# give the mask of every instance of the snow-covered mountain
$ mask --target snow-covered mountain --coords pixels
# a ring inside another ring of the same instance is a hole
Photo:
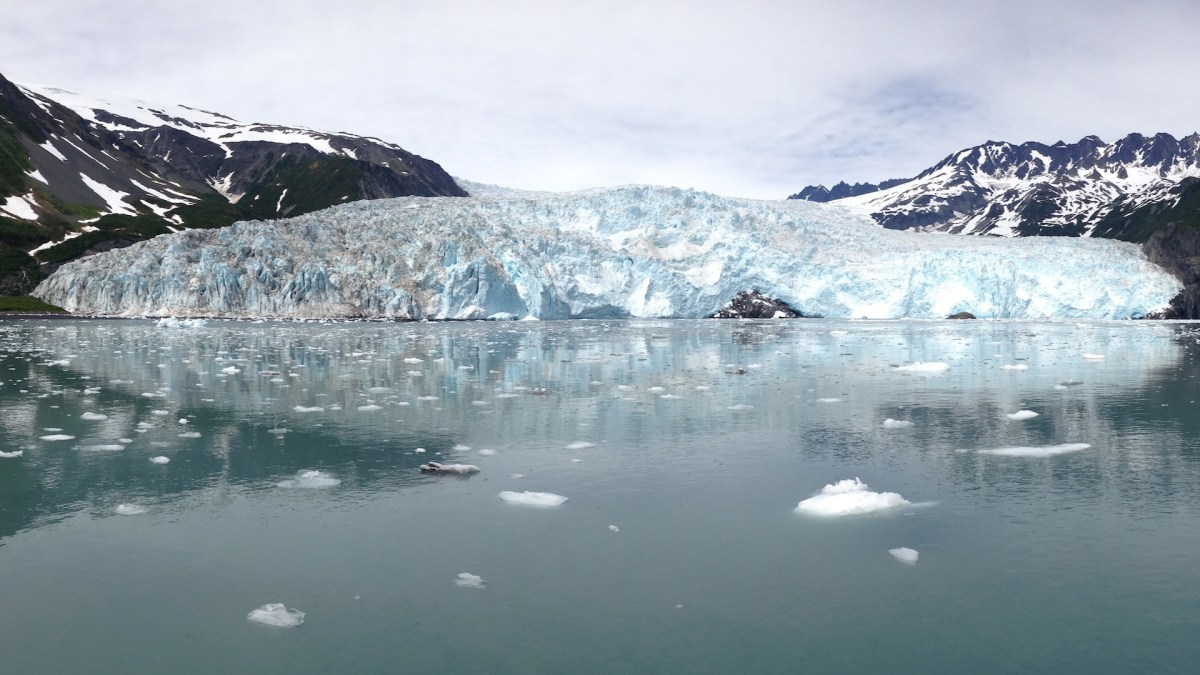
[[[376,138],[275,125],[242,123],[220,114],[177,105],[164,105],[49,86],[14,84],[0,76],[0,293],[22,292],[62,262],[87,253],[119,247],[159,234],[190,227],[220,227],[242,219],[293,216],[350,201],[411,195],[460,197],[466,193],[436,164]]]
[[[910,180],[886,181],[882,185],[840,183],[831,190],[811,185],[790,198],[839,204],[869,215],[889,229],[1011,236],[1099,236],[1142,242],[1171,220],[1198,219],[1200,209],[1200,133],[1177,139],[1167,133],[1147,136],[1133,133],[1109,145],[1093,135],[1072,144],[1060,142],[1055,144],[990,142],[954,153]]]
[[[807,317],[938,318],[966,310],[980,317],[1041,318],[1130,318],[1165,307],[1182,287],[1175,278],[1149,261],[1137,246],[1119,241],[1072,238],[1020,240],[895,232],[839,208],[794,201],[750,201],[686,190],[637,186],[561,194],[528,193],[469,185],[470,198],[404,198],[348,204],[286,220],[238,223],[222,230],[189,230],[67,263],[38,287],[33,295],[74,312],[110,315],[269,317],[385,317],[409,319],[707,317],[747,290],[778,300]]]

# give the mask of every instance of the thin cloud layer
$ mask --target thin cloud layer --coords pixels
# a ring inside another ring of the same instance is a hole
[[[1188,1],[1116,2],[864,2],[821,3],[749,2],[717,9],[676,2],[340,2],[245,3],[228,1],[162,3],[148,0],[103,4],[47,0],[8,7],[0,33],[0,72],[12,78],[213,109],[247,121],[269,121],[378,136],[435,160],[456,176],[516,187],[554,190],[629,183],[672,184],[740,196],[779,198],[809,184],[908,177],[959,148],[990,140],[1074,140],[1093,133],[1109,141],[1130,132],[1187,134],[1199,128],[1200,91],[1190,86],[1190,27],[1200,24],[1200,5]]]

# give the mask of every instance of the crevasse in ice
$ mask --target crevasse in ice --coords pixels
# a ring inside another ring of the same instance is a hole
[[[940,318],[963,310],[985,318],[1130,318],[1164,306],[1181,288],[1175,279],[1146,260],[1136,246],[1109,240],[1059,238],[1003,239],[889,231],[837,207],[797,201],[754,201],[674,188],[634,186],[569,193],[529,193],[471,185],[471,198],[403,198],[351,203],[288,220],[239,223],[225,229],[184,231],[68,263],[43,282],[33,295],[71,311],[109,315],[267,317],[384,317],[416,319],[666,317],[702,317],[713,313],[741,291],[754,290],[783,301],[807,315],[846,318]]]

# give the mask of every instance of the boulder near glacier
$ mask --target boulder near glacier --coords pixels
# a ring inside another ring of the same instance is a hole
[[[1147,260],[1136,246],[1110,240],[1054,238],[1008,239],[890,231],[838,207],[800,202],[733,199],[685,189],[635,186],[567,193],[534,193],[471,185],[469,198],[401,198],[351,203],[286,220],[241,222],[218,230],[188,230],[67,263],[39,285],[32,295],[76,313],[118,316],[185,316],[299,318],[373,317],[403,319],[710,317],[739,293],[750,289],[779,300],[806,316],[849,318],[939,318],[966,310],[982,318],[1074,318],[1119,319],[1143,316],[1167,305],[1182,287],[1173,276]]]

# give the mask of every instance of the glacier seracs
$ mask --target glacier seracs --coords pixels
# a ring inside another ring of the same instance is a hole
[[[794,201],[755,201],[675,188],[632,186],[567,193],[530,193],[472,185],[470,198],[405,198],[356,202],[287,220],[242,222],[220,230],[189,230],[73,261],[42,282],[32,295],[73,312],[99,315],[297,318],[372,317],[406,319],[701,317],[711,315],[741,291],[754,290],[787,303],[807,316],[838,318],[940,318],[964,310],[984,318],[1131,318],[1165,306],[1182,287],[1174,277],[1146,260],[1137,246],[1111,240],[1048,238],[1010,240],[890,231],[837,207]]]

